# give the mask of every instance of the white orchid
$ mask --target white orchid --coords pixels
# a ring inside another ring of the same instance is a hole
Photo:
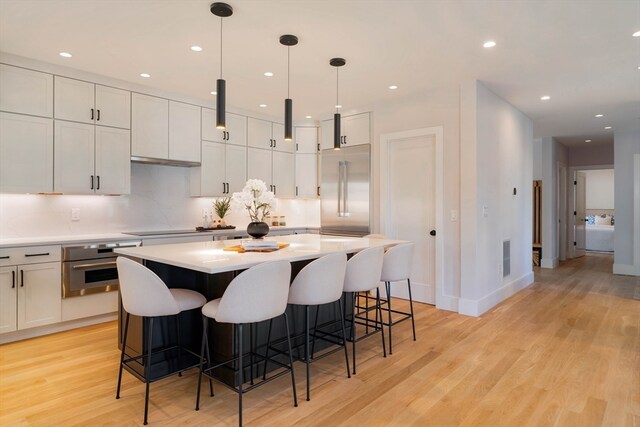
[[[255,179],[249,179],[246,183],[242,191],[233,193],[232,198],[232,202],[235,208],[247,210],[252,222],[261,222],[268,213],[271,207],[275,202],[275,196],[273,192],[267,190],[267,187],[263,180]]]

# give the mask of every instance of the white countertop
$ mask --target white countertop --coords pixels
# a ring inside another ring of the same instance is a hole
[[[211,274],[245,269],[266,261],[279,260],[298,261],[317,258],[324,255],[341,251],[352,253],[371,247],[382,246],[386,247],[405,242],[398,240],[359,238],[310,234],[267,237],[264,240],[274,240],[278,242],[289,243],[288,247],[272,252],[250,252],[240,253],[222,250],[224,247],[241,244],[241,240],[214,241],[148,246],[133,248],[121,248],[114,250],[117,253]]]

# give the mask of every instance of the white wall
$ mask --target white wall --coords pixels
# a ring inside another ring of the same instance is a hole
[[[521,112],[488,90],[482,83],[476,81],[463,84],[461,92],[461,267],[461,288],[460,313],[478,315],[533,282],[531,254],[533,141],[532,136],[532,121]],[[502,273],[502,246],[504,240],[511,240],[511,274],[505,278]],[[517,194],[512,194],[515,187]]]
[[[601,144],[599,145],[587,145],[575,147],[571,147],[569,150],[569,166],[573,167],[578,166],[606,166],[613,165],[614,161],[614,148],[613,144]]]
[[[542,142],[541,138],[537,138],[533,140],[533,161],[532,180],[543,180],[542,169],[543,171],[542,162]]]
[[[542,251],[541,267],[546,268],[555,268],[559,262],[558,231],[558,200],[557,194],[558,180],[557,166],[558,162],[568,165],[568,149],[554,139],[549,137],[541,138],[542,148]]]
[[[597,209],[611,210],[615,209],[614,202],[614,169],[601,169],[599,170],[584,170],[586,181],[586,209],[598,210]]]
[[[122,196],[36,195],[0,194],[0,238],[95,234],[137,230],[192,229],[202,224],[201,208],[212,210],[213,198],[193,198],[189,196],[190,174],[188,168],[133,163],[132,167],[131,194]],[[274,213],[286,216],[288,226],[319,226],[319,200],[278,199]],[[243,230],[250,220],[244,212],[232,212],[227,221],[231,225]],[[72,222],[70,214],[72,208],[80,208],[80,221]]]
[[[634,237],[638,240],[638,225],[634,223],[640,212],[634,212],[634,206],[639,202],[633,198],[639,196],[634,193],[634,186],[638,186],[634,172],[634,156],[640,153],[640,122],[636,127],[628,130],[616,130],[614,134],[615,197],[614,272],[619,274],[640,275],[640,265],[634,265]]]

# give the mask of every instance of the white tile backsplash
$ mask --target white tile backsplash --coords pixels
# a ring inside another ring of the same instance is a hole
[[[131,195],[122,196],[0,194],[0,238],[94,234],[137,230],[190,229],[202,224],[202,207],[213,213],[213,198],[194,198],[189,196],[190,173],[188,168],[133,163],[132,167]],[[299,226],[320,227],[320,200],[278,199],[273,214],[286,216],[287,226]],[[242,230],[250,222],[245,212],[232,211],[226,222]],[[71,221],[71,208],[78,208],[80,221]]]

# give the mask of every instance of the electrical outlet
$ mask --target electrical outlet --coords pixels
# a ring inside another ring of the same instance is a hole
[[[202,208],[202,216],[203,218],[207,216],[208,215],[207,210],[206,208]]]
[[[489,216],[488,209],[489,209],[487,205],[484,205],[482,208],[482,213],[485,218]]]
[[[71,221],[80,221],[80,209],[78,208],[72,208],[71,211]]]
[[[458,215],[457,210],[451,210],[450,213],[450,220],[453,222],[457,221],[457,219]]]

